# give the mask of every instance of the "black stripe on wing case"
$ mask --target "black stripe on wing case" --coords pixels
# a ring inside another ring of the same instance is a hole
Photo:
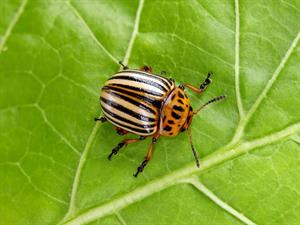
[[[114,120],[112,120],[112,123],[115,123],[118,127],[130,129],[132,131],[145,134],[149,134],[149,133],[153,132],[153,128],[152,130],[141,129],[135,128],[129,127],[131,126],[124,125]]]
[[[170,89],[173,83],[168,79],[164,77],[157,75],[158,74],[153,74],[142,71],[134,70],[127,70],[124,72],[136,74],[140,75],[149,76],[158,80],[162,82]],[[121,71],[118,73],[122,73],[125,71]]]
[[[121,99],[130,103],[146,111],[155,115],[156,113],[153,109],[145,105],[140,102],[133,99],[127,96],[123,95],[119,92],[109,91],[105,91],[106,93],[111,95],[114,96],[121,98]]]
[[[109,100],[102,97],[100,97],[101,100],[108,105],[125,113],[140,120],[147,122],[153,122],[157,121],[153,118],[152,118],[145,116],[139,114],[119,104],[115,102]]]
[[[110,90],[109,89],[122,93],[123,93],[128,95],[142,100],[149,103],[158,109],[162,108],[161,107],[161,101],[154,99],[149,98],[134,92],[129,91],[126,89],[121,88],[112,86],[105,86],[101,89],[105,90],[106,89]]]
[[[128,124],[133,125],[137,127],[146,129],[148,128],[152,128],[156,126],[156,124],[147,125],[139,124],[137,123],[122,117],[116,114],[105,108],[105,107],[106,106],[102,107],[103,111],[112,117],[118,119],[118,120]],[[127,126],[120,123],[117,123],[121,126]],[[127,127],[130,128],[132,127]],[[132,129],[134,129],[133,127]]]
[[[163,86],[160,84],[150,80],[143,79],[139,77],[135,76],[137,77],[131,76],[127,76],[123,75],[125,76],[115,76],[110,78],[109,80],[119,79],[126,80],[134,81],[147,84],[155,87],[161,90],[162,91],[168,92],[167,91],[167,89]]]
[[[119,87],[122,87],[127,89],[141,92],[155,96],[162,97],[163,95],[163,94],[150,90],[145,90],[145,89],[132,86],[128,85],[121,84],[117,84],[113,83],[114,84],[109,84],[111,85]]]

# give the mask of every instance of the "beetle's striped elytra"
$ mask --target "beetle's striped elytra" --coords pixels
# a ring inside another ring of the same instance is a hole
[[[103,122],[108,121],[115,125],[117,130],[118,134],[123,135],[129,133],[138,134],[140,138],[130,139],[126,139],[119,143],[112,151],[108,158],[110,159],[114,155],[124,146],[128,144],[137,142],[151,136],[152,140],[145,159],[137,169],[137,172],[133,175],[136,177],[145,167],[151,158],[154,146],[157,140],[161,136],[175,136],[187,129],[190,141],[197,166],[199,167],[198,157],[192,143],[191,133],[189,128],[191,124],[193,116],[197,114],[203,107],[213,102],[223,99],[226,96],[220,96],[211,100],[195,111],[194,112],[184,88],[186,87],[196,93],[203,93],[204,91],[211,82],[211,73],[208,73],[207,77],[203,83],[197,88],[187,83],[176,86],[174,80],[157,74],[152,73],[152,69],[146,65],[139,70],[129,69],[120,62],[124,69],[110,77],[106,82],[101,90],[100,102],[104,116],[96,120]]]
[[[124,70],[114,75],[107,81],[102,89],[100,98],[101,102],[101,106],[104,114],[107,119],[116,126],[135,134],[143,136],[147,136],[152,135],[157,132],[160,115],[160,111],[163,101],[175,87],[175,83],[168,79],[160,76],[145,72],[136,70]]]

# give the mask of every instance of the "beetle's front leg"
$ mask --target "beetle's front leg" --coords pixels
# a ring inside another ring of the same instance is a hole
[[[121,148],[129,144],[137,142],[141,140],[143,140],[147,137],[143,136],[138,137],[140,138],[130,139],[125,139],[118,144],[115,148],[113,148],[109,156],[108,157],[109,160],[111,160],[112,156],[117,154]]]
[[[207,77],[200,85],[199,88],[193,86],[187,83],[186,83],[183,85],[181,85],[181,88],[187,87],[188,88],[194,92],[197,93],[203,93],[206,89],[208,86],[212,81],[210,78],[212,74],[212,72],[208,72]]]
[[[136,173],[132,176],[137,177],[139,173],[143,172],[143,171],[145,167],[148,163],[150,160],[152,156],[154,145],[156,144],[157,140],[158,137],[154,137],[153,136],[152,141],[149,148],[146,156],[145,159],[140,165],[137,169]]]

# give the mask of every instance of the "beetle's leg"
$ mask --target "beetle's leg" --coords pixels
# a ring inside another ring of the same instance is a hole
[[[147,164],[150,160],[153,152],[154,145],[156,144],[157,140],[158,137],[154,137],[153,136],[152,141],[149,148],[146,156],[145,159],[140,165],[137,169],[136,173],[132,176],[137,177],[138,175],[138,174],[142,172]]]
[[[124,135],[128,133],[129,132],[123,129],[118,127],[116,127],[116,130],[119,135]]]
[[[145,65],[141,67],[140,70],[143,71],[147,72],[152,73],[153,70],[152,69],[150,66]]]
[[[95,121],[100,121],[102,123],[106,122],[108,120],[104,117],[99,117],[101,118],[94,118]]]
[[[123,70],[125,70],[129,69],[129,67],[124,65],[122,61],[117,62],[123,67]]]
[[[131,139],[126,139],[122,141],[114,148],[112,150],[109,156],[108,157],[109,160],[111,160],[112,156],[117,154],[121,148],[129,144],[137,142],[141,140],[143,140],[147,137],[141,136],[139,138]]]
[[[197,93],[201,93],[205,91],[208,86],[212,81],[210,78],[212,74],[212,72],[208,72],[207,77],[200,85],[199,88],[193,86],[187,83],[181,86],[184,87],[182,88],[186,87],[193,91],[193,92]]]

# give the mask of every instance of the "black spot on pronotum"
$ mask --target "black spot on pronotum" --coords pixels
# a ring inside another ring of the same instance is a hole
[[[163,123],[166,119],[166,116],[163,117]]]
[[[171,116],[172,114],[172,117],[176,119],[180,119],[180,115],[179,115],[176,113],[172,111]]]
[[[167,122],[170,124],[175,124],[173,120],[168,120]]]
[[[171,100],[174,100],[175,96],[174,94],[171,98]]]
[[[184,95],[180,92],[178,92],[178,97],[180,98],[184,98]]]
[[[169,135],[173,135],[173,132],[170,132]]]
[[[184,102],[180,99],[177,100],[177,101],[182,104],[184,104]]]
[[[183,108],[180,106],[175,105],[174,104],[173,109],[178,111],[183,112],[185,111],[184,108]]]
[[[173,129],[171,127],[167,125],[167,126],[164,127],[164,130],[167,131],[171,131]]]

